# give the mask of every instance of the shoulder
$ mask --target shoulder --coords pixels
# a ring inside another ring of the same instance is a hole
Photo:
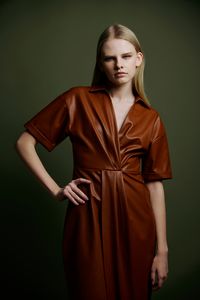
[[[160,117],[160,115],[158,111],[156,110],[158,109],[153,108],[155,107],[150,106],[149,113],[154,119],[156,119]]]
[[[64,92],[63,94],[79,95],[80,94],[89,92],[89,91],[91,87],[89,86],[75,86],[71,87]]]
[[[137,114],[140,121],[142,120],[142,122],[148,126],[149,130],[153,132],[155,130],[159,130],[164,131],[164,124],[162,118],[162,116],[158,110],[150,104],[148,102],[148,105],[144,105],[144,100],[142,101],[142,100],[137,102],[139,103],[137,110],[138,114]]]
[[[159,137],[165,136],[166,134],[165,126],[163,120],[162,116],[159,111],[158,112],[156,108],[151,107],[150,112],[151,116],[151,120],[152,136],[154,137],[153,139],[154,141]]]
[[[154,121],[154,125],[159,124],[157,123],[163,124],[163,117],[161,113],[155,108],[151,106],[150,111],[151,116],[152,114],[152,118]]]
[[[89,92],[91,87],[89,86],[73,86],[71,87],[60,94],[61,97],[65,99],[65,102],[69,102],[68,103],[72,101],[73,103],[76,100],[80,99],[87,95]]]
[[[156,120],[156,119],[160,117],[160,115],[158,111],[149,103],[147,103],[144,99],[140,98],[136,100],[137,106],[136,104],[137,108],[136,109],[138,113],[139,114],[145,118],[146,118],[150,121],[151,120],[152,122]]]

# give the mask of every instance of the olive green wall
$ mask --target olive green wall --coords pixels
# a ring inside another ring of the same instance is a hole
[[[169,252],[169,277],[162,290],[154,294],[153,299],[195,299],[193,294],[197,292],[198,272],[200,266],[199,249],[200,243],[198,238],[200,202],[199,191],[199,127],[197,123],[200,108],[199,97],[199,7],[198,1],[69,1],[61,1],[8,0],[0,2],[1,101],[1,214],[2,228],[1,239],[1,270],[7,295],[14,294],[22,299],[67,299],[61,252],[62,232],[67,202],[57,203],[39,183],[21,161],[14,148],[14,144],[17,138],[24,129],[23,124],[58,95],[72,86],[81,85],[90,85],[95,61],[96,42],[101,32],[109,25],[116,22],[130,27],[138,36],[146,56],[145,83],[146,91],[152,104],[160,113],[166,126],[170,148],[174,179],[165,181]],[[50,174],[60,185],[71,181],[72,163],[71,142],[67,139],[52,152],[48,153],[40,144],[37,148],[40,156]]]

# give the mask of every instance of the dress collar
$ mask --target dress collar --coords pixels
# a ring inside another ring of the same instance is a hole
[[[103,91],[107,91],[106,87],[104,86],[91,86],[89,90],[89,92]],[[147,108],[151,108],[150,104],[149,104],[143,99],[138,95],[136,95],[135,98],[135,102],[140,101],[144,102],[142,103],[145,104]]]

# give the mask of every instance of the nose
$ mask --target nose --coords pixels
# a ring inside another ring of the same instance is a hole
[[[116,58],[115,67],[116,69],[120,69],[124,67],[123,66],[122,62],[120,58]]]

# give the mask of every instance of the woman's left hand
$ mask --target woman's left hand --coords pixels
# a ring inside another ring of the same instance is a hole
[[[155,291],[161,288],[164,282],[167,278],[168,270],[168,253],[157,253],[155,257],[154,258],[151,270],[151,273],[152,289]]]

